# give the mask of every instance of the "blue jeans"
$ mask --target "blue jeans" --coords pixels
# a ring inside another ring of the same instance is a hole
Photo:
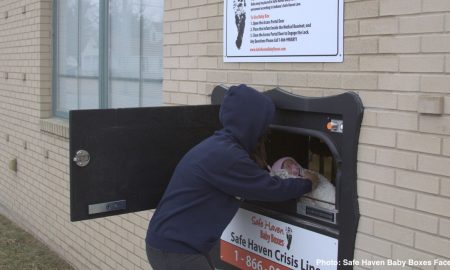
[[[175,253],[162,251],[158,249],[146,245],[147,256],[153,270],[214,270],[214,268],[211,259],[204,255],[200,254],[195,254]]]

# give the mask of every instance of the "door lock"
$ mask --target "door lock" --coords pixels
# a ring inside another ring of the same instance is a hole
[[[76,153],[74,158],[73,159],[74,162],[80,167],[84,167],[88,165],[90,161],[90,154],[85,150],[78,150]]]

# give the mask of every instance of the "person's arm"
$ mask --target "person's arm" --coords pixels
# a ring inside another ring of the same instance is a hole
[[[240,159],[219,175],[213,175],[207,180],[215,187],[230,195],[239,197],[250,200],[271,201],[282,201],[299,197],[311,191],[312,185],[311,180],[304,178],[294,178],[282,179],[278,177],[273,177],[266,171],[258,167],[258,166],[254,161],[249,158]]]

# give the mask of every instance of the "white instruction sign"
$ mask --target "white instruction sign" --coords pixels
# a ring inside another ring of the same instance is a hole
[[[343,62],[343,0],[224,0],[224,62]]]
[[[337,264],[327,264],[322,262],[337,262],[338,250],[338,240],[334,238],[324,235],[244,209],[240,209],[225,230],[221,237],[221,248],[220,255],[222,260],[240,269],[251,270],[283,270],[298,269],[333,270],[337,269]]]

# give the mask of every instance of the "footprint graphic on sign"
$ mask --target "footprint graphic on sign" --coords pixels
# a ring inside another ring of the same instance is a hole
[[[246,1],[244,0],[234,0],[233,3],[233,7],[235,14],[235,22],[237,29],[238,33],[235,44],[237,48],[240,49],[242,44],[242,40],[244,32],[245,26],[246,14],[245,9],[246,5]]]
[[[289,251],[292,241],[292,229],[290,227],[286,227],[286,231],[287,243],[287,248]]]

